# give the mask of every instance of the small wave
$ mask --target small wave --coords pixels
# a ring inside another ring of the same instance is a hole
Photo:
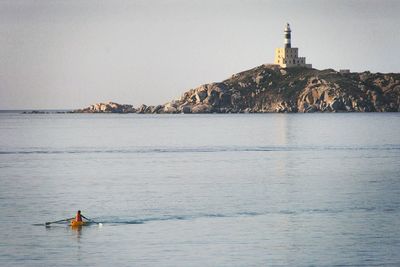
[[[263,215],[262,213],[254,212],[239,212],[238,215],[243,216],[256,216]]]
[[[393,212],[397,210],[393,208],[392,208],[386,208],[382,210],[385,212]]]
[[[317,150],[317,151],[332,150],[400,150],[400,145],[394,144],[393,145],[373,146],[230,146],[196,147],[163,147],[159,148],[155,147],[141,147],[122,149],[93,149],[89,148],[75,149],[33,149],[29,148],[18,150],[0,151],[0,155],[19,154],[114,154],[112,153],[121,154],[142,154],[151,153],[155,154],[160,153],[210,153],[233,152],[264,152],[295,151],[308,151]]]
[[[286,215],[296,214],[296,211],[284,210],[279,211],[280,214],[288,214]]]
[[[132,217],[127,217],[123,218],[119,217],[100,217],[92,218],[94,222],[104,224],[113,225],[126,224],[137,225],[154,222],[167,221],[180,221],[201,219],[208,218],[225,218],[248,217],[262,216],[279,215],[296,215],[312,214],[316,215],[323,214],[334,214],[358,211],[369,212],[376,211],[377,209],[373,207],[350,207],[347,209],[332,209],[328,208],[322,209],[314,208],[314,209],[284,210],[273,210],[260,212],[250,211],[244,211],[233,213],[229,213],[225,214],[221,213],[202,213],[190,215],[166,215],[154,216]],[[394,212],[398,210],[395,208],[386,208],[381,210],[384,212]],[[51,226],[63,226],[68,225],[64,222],[57,223],[52,223]],[[46,225],[43,223],[32,224],[35,226],[41,226]]]
[[[115,221],[100,221],[100,223],[107,224],[105,223],[110,224],[141,224],[145,223],[144,221],[140,220],[124,220],[118,221],[119,220]]]
[[[377,210],[376,209],[376,207],[361,207],[358,206],[350,208],[350,210],[359,211],[366,211],[368,212]]]
[[[324,209],[306,209],[302,210],[302,212],[307,213],[339,213],[344,211],[340,209],[332,209],[326,208]]]
[[[170,215],[154,217],[135,218],[131,219],[112,218],[108,219],[104,219],[98,218],[95,222],[110,224],[141,224],[150,222],[161,221],[182,220],[191,220],[201,218],[215,218],[230,217],[232,216],[227,216],[223,214],[200,214],[196,215]]]

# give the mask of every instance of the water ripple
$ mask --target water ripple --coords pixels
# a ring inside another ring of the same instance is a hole
[[[389,145],[369,146],[230,146],[196,147],[144,147],[108,149],[93,149],[89,148],[75,149],[43,149],[25,148],[18,150],[6,150],[0,151],[0,155],[19,154],[115,154],[113,153],[122,154],[142,154],[151,153],[155,154],[160,153],[208,153],[231,152],[258,152],[301,151],[315,151],[334,150],[347,151],[356,150],[354,151],[363,150],[393,150],[397,151],[400,150],[400,145],[396,144]]]

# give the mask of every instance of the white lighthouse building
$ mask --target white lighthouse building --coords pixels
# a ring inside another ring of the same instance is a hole
[[[278,64],[279,65],[283,68],[298,67],[303,67],[312,68],[312,64],[306,64],[306,58],[304,57],[298,57],[298,48],[292,48],[291,45],[291,31],[289,23],[287,23],[284,30],[284,47],[282,48],[276,48],[275,51],[275,55],[274,64]]]

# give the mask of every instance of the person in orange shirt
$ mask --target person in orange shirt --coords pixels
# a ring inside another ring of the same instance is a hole
[[[84,215],[82,215],[80,210],[78,210],[76,215],[75,217],[75,221],[80,222],[82,222],[82,218],[83,218],[89,221],[88,217],[87,219]]]

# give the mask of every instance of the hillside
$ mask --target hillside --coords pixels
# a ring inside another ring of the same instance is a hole
[[[137,108],[130,105],[122,105],[115,103],[100,103],[73,112],[95,113],[237,113],[245,112],[252,113],[281,112],[400,112],[400,74],[394,73],[385,74],[368,72],[343,74],[331,69],[321,70],[302,68],[295,68],[283,69],[275,65],[262,65],[255,68],[236,74],[221,82],[206,84],[184,92],[180,98],[162,105],[150,106],[143,105]]]

